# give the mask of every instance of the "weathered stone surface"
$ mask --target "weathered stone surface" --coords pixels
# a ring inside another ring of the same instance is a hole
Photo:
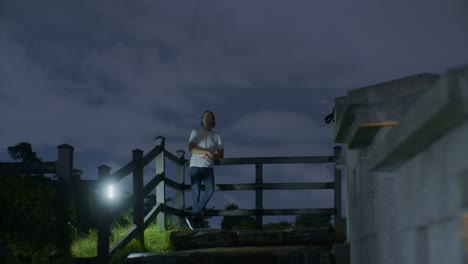
[[[399,120],[420,96],[430,89],[440,76],[439,75],[423,73],[365,87],[348,91],[346,96],[335,98],[335,142],[343,143],[347,143],[350,138],[348,134],[353,123],[359,119],[364,123],[373,122],[380,122],[392,120]]]
[[[432,84],[428,83],[426,92],[411,104],[407,104],[400,117],[398,125],[390,129],[382,129],[375,136],[370,145],[354,150],[346,149],[346,158],[347,178],[345,192],[349,248],[335,247],[334,253],[338,264],[341,248],[345,261],[349,256],[351,263],[375,263],[468,263],[468,247],[462,243],[463,229],[460,218],[467,209],[462,194],[467,190],[460,177],[465,177],[468,170],[466,139],[468,132],[468,66],[449,71]],[[347,118],[344,109],[334,113],[344,118],[342,124],[352,123],[362,112],[351,113]],[[371,107],[367,107],[368,115],[375,115],[376,111]],[[352,131],[341,129],[343,137]],[[412,89],[412,85],[404,85],[403,89]],[[391,111],[401,109],[380,109]]]

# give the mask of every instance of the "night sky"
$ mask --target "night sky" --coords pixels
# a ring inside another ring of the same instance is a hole
[[[349,90],[424,72],[442,74],[448,69],[468,63],[468,0],[320,1],[191,1],[109,0],[104,1],[0,0],[0,161],[11,161],[6,148],[26,140],[44,161],[57,160],[57,145],[67,143],[75,147],[75,168],[83,169],[83,179],[96,179],[98,165],[107,164],[114,171],[130,161],[133,149],[140,148],[146,153],[154,147],[156,135],[166,137],[166,148],[173,153],[180,148],[186,150],[191,130],[199,127],[203,110],[212,110],[216,117],[216,130],[224,138],[225,158],[267,156],[328,156],[333,154],[333,124],[325,124],[324,117],[332,111],[335,96],[343,96]],[[265,182],[298,182],[333,181],[332,164],[321,165],[264,165]],[[308,208],[333,206],[332,191],[265,191],[265,208]],[[251,165],[215,167],[216,183],[247,183],[255,181],[255,166]],[[222,209],[226,203],[235,202],[242,208],[254,208],[254,191],[215,192],[208,206]],[[265,217],[265,222],[293,218],[289,217]],[[155,172],[152,163],[146,171],[146,180]],[[169,179],[173,177],[173,164],[167,161]],[[122,188],[128,188],[129,179],[122,182]],[[191,205],[189,192],[186,205]]]

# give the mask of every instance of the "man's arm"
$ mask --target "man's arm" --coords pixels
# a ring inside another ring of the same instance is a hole
[[[215,159],[223,159],[224,157],[224,149],[218,149],[217,152],[217,154],[215,154]]]
[[[189,147],[188,145],[189,152],[190,152],[194,154],[196,154],[205,155],[205,154],[209,155],[210,152],[207,150],[197,147],[196,143],[192,142],[189,142]]]

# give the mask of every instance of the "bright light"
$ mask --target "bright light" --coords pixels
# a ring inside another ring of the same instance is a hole
[[[115,197],[115,190],[113,185],[109,185],[107,188],[107,197],[110,199],[114,199]]]

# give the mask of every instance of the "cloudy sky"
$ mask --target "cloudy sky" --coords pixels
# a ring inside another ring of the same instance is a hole
[[[324,117],[331,112],[335,97],[342,96],[349,90],[423,72],[442,73],[448,69],[468,63],[468,2],[464,0],[326,1],[226,1],[222,0],[200,1],[118,0],[86,1],[45,1],[1,0],[0,7],[0,160],[10,161],[6,148],[21,141],[30,142],[40,157],[47,161],[57,160],[57,145],[68,143],[75,147],[75,167],[84,170],[83,178],[94,179],[97,174],[96,167],[102,164],[110,165],[114,171],[130,161],[133,149],[139,148],[146,152],[153,148],[155,136],[164,136],[169,152],[186,149],[190,130],[198,128],[202,112],[209,109],[216,114],[217,128],[225,143],[225,157],[333,155],[333,125],[324,123]],[[265,181],[279,182],[332,181],[332,165],[265,165]],[[325,191],[299,191],[294,194],[282,192],[265,192],[265,208],[304,208],[333,206],[332,193]],[[216,183],[254,182],[254,165],[216,168]],[[219,209],[229,202],[235,202],[244,208],[254,208],[254,192],[216,192],[209,205]],[[147,169],[149,178],[154,166]]]

